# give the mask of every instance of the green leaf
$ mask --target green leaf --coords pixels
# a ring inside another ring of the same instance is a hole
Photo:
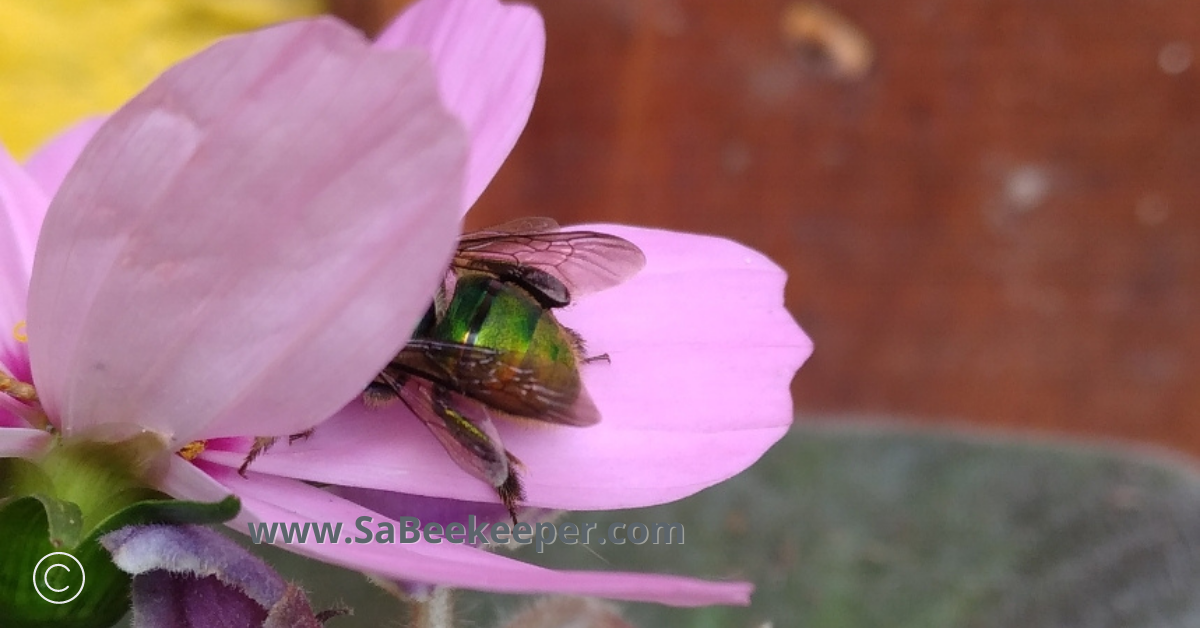
[[[90,537],[73,548],[54,547],[48,534],[47,510],[43,502],[32,496],[9,501],[0,511],[0,537],[4,544],[4,552],[0,556],[0,614],[7,628],[45,627],[84,628],[110,626],[127,610],[129,579],[112,564],[107,553]],[[39,561],[55,552],[64,552],[78,560],[78,565],[63,555],[51,556],[39,566]],[[50,569],[56,560],[66,567]],[[74,596],[77,591],[79,595],[67,603],[57,603]]]
[[[113,565],[107,552],[97,543],[100,536],[125,526],[157,523],[180,524],[190,523],[201,524],[219,523],[233,519],[241,506],[234,496],[213,504],[156,499],[137,502],[108,517],[76,544],[55,545],[51,538],[61,541],[70,537],[70,515],[79,511],[75,505],[39,495],[8,500],[0,508],[0,541],[5,545],[0,560],[0,617],[5,628],[59,627],[64,628],[97,628],[111,626],[129,609],[129,577]],[[78,565],[60,554],[47,561],[63,560],[66,567],[47,570],[54,562],[43,562],[35,575],[35,569],[43,558],[55,552],[63,552],[78,560]],[[80,568],[85,575],[78,596],[65,603],[55,604],[75,594],[81,582],[76,579]],[[63,589],[60,595],[53,589]]]

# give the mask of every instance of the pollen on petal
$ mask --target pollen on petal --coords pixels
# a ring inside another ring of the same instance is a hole
[[[206,441],[202,440],[196,440],[184,445],[177,453],[185,460],[192,461],[205,451],[206,447]]]
[[[28,343],[28,336],[26,330],[26,321],[19,321],[14,327],[12,331],[13,336],[19,343]]]

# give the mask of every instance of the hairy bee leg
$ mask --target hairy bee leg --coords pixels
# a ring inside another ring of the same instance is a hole
[[[587,354],[585,339],[578,332],[562,324],[562,329],[566,332],[570,340],[573,349],[574,349],[577,356],[582,356]]]
[[[597,362],[602,362],[611,364],[611,357],[606,353],[588,357],[587,352],[586,344],[582,336],[574,330],[564,326],[563,329],[567,331],[572,343],[576,355],[583,364],[589,364]]]
[[[514,524],[518,523],[517,510],[521,502],[525,500],[525,491],[517,467],[524,468],[523,463],[514,455],[506,449],[504,453],[508,461],[508,474],[504,482],[497,488],[497,492],[502,502],[507,509]]]
[[[360,396],[363,404],[370,409],[380,409],[388,406],[392,404],[400,398],[391,386],[377,379],[364,389]]]
[[[293,434],[288,437],[288,441],[289,445],[290,445],[300,440],[307,440],[315,431],[315,427],[299,433]]]
[[[525,498],[524,488],[516,471],[511,469],[503,483],[496,488],[498,495],[508,511],[514,525],[518,524],[517,510],[518,506]]]
[[[277,437],[256,437],[252,446],[246,457],[238,470],[239,475],[246,478],[246,472],[251,463],[264,452],[270,448],[278,439]]]

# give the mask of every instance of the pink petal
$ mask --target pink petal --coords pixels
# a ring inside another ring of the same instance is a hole
[[[48,412],[68,434],[93,425],[135,426],[160,431],[176,444],[213,435],[288,434],[320,422],[353,397],[406,340],[441,277],[456,238],[465,142],[457,121],[440,107],[433,77],[422,53],[373,50],[357,33],[334,19],[293,23],[226,40],[171,69],[105,123],[84,150],[50,207],[35,262],[30,299],[29,340],[35,379]]]
[[[27,346],[17,340],[18,332],[25,333],[17,327],[26,319],[28,292],[35,247],[47,203],[47,197],[4,148],[0,145],[0,369],[27,383],[30,377]]]
[[[585,382],[604,418],[591,428],[548,427],[530,422],[499,422],[504,445],[524,463],[528,505],[564,509],[605,509],[641,506],[679,499],[731,477],[753,463],[786,432],[793,418],[789,384],[796,370],[811,352],[811,344],[782,304],[785,274],[767,258],[729,240],[614,225],[594,225],[587,228],[624,237],[639,245],[648,257],[646,269],[623,285],[585,298],[559,314],[562,322],[581,333],[593,354],[608,353],[612,362],[585,365]],[[332,483],[474,501],[496,501],[491,489],[458,469],[432,438],[401,406],[372,412],[353,402],[306,441],[276,448],[255,462],[255,471]],[[243,459],[240,452],[209,451],[204,458],[234,467]]]
[[[31,423],[28,419],[38,411],[33,407],[18,401],[14,398],[4,394],[0,394],[0,429],[12,427],[22,428],[26,428],[30,427]]]
[[[379,36],[375,46],[383,48],[417,47],[428,51],[435,66],[444,102],[464,123],[470,135],[470,155],[462,213],[473,205],[500,167],[515,144],[529,117],[542,70],[545,46],[545,32],[541,15],[530,6],[502,4],[494,0],[422,0],[408,9]]]
[[[83,120],[57,135],[41,147],[26,163],[26,171],[39,185],[48,197],[53,197],[64,180],[67,173],[77,160],[83,149],[104,122],[106,118],[98,116]]]
[[[2,427],[0,431],[0,458],[21,457],[36,457],[45,451],[53,442],[54,436],[46,431],[35,429],[11,427]]]
[[[741,582],[707,582],[693,579],[653,574],[551,571],[466,545],[448,543],[378,544],[319,544],[311,540],[304,544],[283,545],[286,549],[330,563],[390,578],[507,593],[564,593],[683,606],[748,603],[751,585]],[[399,531],[403,526],[388,518],[326,492],[292,480],[259,476],[244,480],[231,469],[202,463],[194,467],[173,456],[173,472],[161,488],[183,499],[212,499],[220,494],[220,485],[242,499],[242,512],[231,526],[245,534],[248,522],[342,522],[343,534],[360,535],[354,526],[357,519],[365,515],[372,517],[371,530],[386,520]],[[206,471],[212,479],[202,477]]]

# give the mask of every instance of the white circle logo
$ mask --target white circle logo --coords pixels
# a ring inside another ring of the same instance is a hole
[[[86,578],[83,567],[79,560],[67,552],[53,552],[44,556],[36,565],[33,574],[33,583],[35,591],[44,600],[53,604],[64,604],[75,600],[83,590]],[[73,583],[78,580],[77,590]],[[67,557],[65,559],[53,557]],[[47,565],[43,571],[43,564]],[[74,590],[73,594],[69,593]]]

